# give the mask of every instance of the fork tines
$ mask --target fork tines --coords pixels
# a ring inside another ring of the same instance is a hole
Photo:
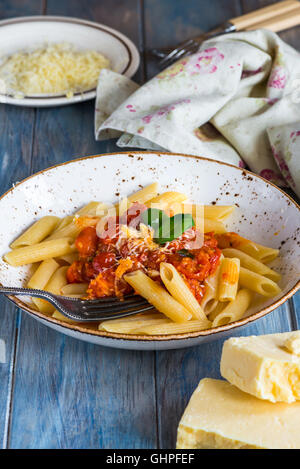
[[[191,54],[197,50],[200,44],[194,40],[193,39],[189,39],[176,48],[163,58],[159,63],[162,66],[166,67],[170,65],[177,60],[181,59],[184,55],[188,55]]]
[[[118,298],[114,297],[109,297],[93,300],[80,300],[80,305],[84,313],[99,313],[106,312],[104,313],[120,312],[137,310],[141,311],[153,308],[146,299],[140,296],[134,294],[126,296],[122,301]]]

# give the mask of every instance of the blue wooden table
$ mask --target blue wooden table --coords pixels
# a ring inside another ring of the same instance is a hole
[[[4,299],[0,300],[0,344],[6,346],[0,350],[0,444],[2,448],[35,449],[45,448],[50,449],[71,448],[75,449],[174,448],[178,422],[194,388],[202,377],[219,377],[219,362],[223,340],[192,348],[166,352],[140,352],[117,350],[96,346],[72,339],[45,327]],[[75,16],[99,22],[115,28],[129,36],[137,45],[141,54],[141,65],[134,79],[141,83],[156,73],[157,69],[154,61],[149,58],[146,50],[175,43],[199,32],[207,30],[229,18],[268,4],[273,1],[239,0],[105,0],[0,0],[0,19],[16,16],[43,14]],[[0,104],[0,194],[10,188],[13,183],[43,168],[84,155],[118,151],[114,141],[96,142],[93,133],[94,101],[64,107],[47,109],[21,108]],[[300,296],[298,295],[269,315],[243,330],[243,334],[260,334],[286,331],[300,328]],[[283,39],[300,50],[300,27],[280,34]]]

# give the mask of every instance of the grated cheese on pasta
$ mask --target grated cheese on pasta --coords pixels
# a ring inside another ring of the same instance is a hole
[[[78,51],[71,44],[65,43],[51,45],[28,52],[18,52],[8,57],[0,67],[0,82],[5,85],[6,90],[6,94],[12,94],[18,97],[29,96],[43,94],[64,94],[68,97],[72,97],[75,92],[82,92],[96,87],[100,71],[104,68],[110,68],[110,61],[100,53],[92,50]]]

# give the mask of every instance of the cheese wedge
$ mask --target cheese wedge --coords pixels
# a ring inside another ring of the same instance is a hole
[[[220,367],[221,375],[232,384],[233,384],[243,391],[251,394],[261,399],[268,400],[272,402],[284,402],[291,403],[300,399],[300,331],[293,332],[273,334],[258,336],[231,338],[224,342]]]
[[[280,403],[274,404],[247,394],[225,381],[206,378],[201,381],[192,396],[179,424],[177,439],[177,449],[300,449],[300,401],[292,404]]]

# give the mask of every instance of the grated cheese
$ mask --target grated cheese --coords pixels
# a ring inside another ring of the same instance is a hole
[[[64,94],[68,97],[72,97],[74,93],[92,89],[96,87],[100,71],[104,68],[110,68],[110,63],[108,59],[100,53],[92,50],[78,51],[71,44],[65,43],[51,45],[29,52],[18,52],[8,57],[0,67],[0,82],[6,87],[6,94],[12,94],[19,97],[47,94]]]

